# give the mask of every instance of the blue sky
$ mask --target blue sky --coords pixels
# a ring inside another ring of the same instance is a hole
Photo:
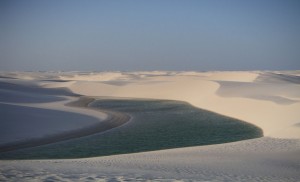
[[[0,0],[0,70],[23,70],[27,71],[48,70],[93,70],[97,71],[112,70],[130,71],[139,70],[194,70],[198,71],[215,70],[277,70],[300,69],[300,1],[296,0],[183,0],[94,0],[83,1],[68,0]]]

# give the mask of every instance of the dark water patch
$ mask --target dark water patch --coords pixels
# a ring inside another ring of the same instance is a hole
[[[121,86],[127,85],[133,82],[120,80],[115,80],[113,81],[101,81],[101,83],[108,84],[108,85]]]
[[[300,127],[300,123],[295,123],[297,124],[293,124],[295,125],[293,126]]]
[[[118,124],[118,118],[111,118],[102,123],[96,118],[75,113],[36,108],[21,106],[5,104],[0,103],[0,114],[1,118],[0,127],[0,153],[3,152],[32,147],[48,144],[89,135],[103,131],[110,127],[114,127],[114,124]],[[47,122],[43,121],[47,119]]]
[[[15,91],[32,94],[50,95],[55,96],[80,96],[79,94],[75,94],[71,92],[68,88],[43,88],[36,85],[25,85],[21,84],[4,82],[0,81],[0,89],[5,90],[10,90]]]
[[[36,85],[25,85],[21,84],[4,82],[0,81],[0,101],[2,102],[19,103],[40,103],[67,100],[64,98],[60,96],[80,96],[80,95],[72,93],[68,88],[43,88]]]
[[[20,103],[44,103],[48,102],[61,101],[66,100],[65,98],[57,96],[52,95],[48,95],[37,93],[24,92],[11,90],[1,89],[0,87],[0,102]]]
[[[43,81],[54,82],[63,82],[61,83],[72,81],[70,80],[66,80],[52,79],[46,79],[42,80],[39,81]]]
[[[260,82],[277,83],[285,83],[300,84],[300,76],[287,74],[281,73],[263,72],[265,73],[260,73],[258,77],[256,78],[255,82]]]
[[[17,78],[5,76],[0,76],[0,78],[7,79],[15,79]]]
[[[0,154],[0,159],[43,159],[66,158],[76,158],[102,156],[138,152],[184,147],[217,144],[249,139],[255,138],[263,136],[262,130],[254,125],[235,119],[204,110],[196,108],[185,102],[162,100],[120,100],[108,99],[106,100],[98,100],[89,105],[90,107],[127,113],[133,117],[131,121],[117,128],[98,134],[43,146],[19,150]]]

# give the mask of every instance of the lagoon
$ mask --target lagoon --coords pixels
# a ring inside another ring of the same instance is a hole
[[[131,153],[176,148],[216,144],[225,143],[262,137],[263,133],[261,129],[251,124],[235,119],[212,112],[194,107],[188,103],[180,101],[167,100],[133,99],[98,99],[89,104],[89,107],[100,110],[115,111],[131,116],[130,121],[116,128],[92,135],[69,140],[41,146],[7,152],[0,154],[0,159],[55,159],[78,158],[102,156]]]

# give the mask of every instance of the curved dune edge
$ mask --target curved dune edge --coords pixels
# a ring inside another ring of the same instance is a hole
[[[165,99],[185,101],[196,107],[204,109],[244,121],[255,125],[263,129],[265,136],[277,138],[296,139],[300,139],[300,129],[293,126],[298,122],[300,117],[299,112],[300,106],[300,102],[287,105],[278,104],[267,100],[259,99],[262,91],[255,83],[258,82],[267,88],[264,94],[274,96],[280,94],[287,97],[293,96],[300,97],[296,92],[300,91],[300,86],[285,80],[281,80],[275,79],[273,74],[267,74],[266,72],[256,73],[256,75],[265,78],[261,81],[255,79],[256,77],[250,78],[253,80],[248,79],[247,75],[253,75],[254,73],[248,72],[234,73],[220,72],[216,73],[212,72],[201,75],[193,76],[162,76],[148,77],[140,79],[132,79],[128,82],[124,81],[118,81],[125,84],[116,85],[105,82],[91,81],[84,81],[84,79],[77,81],[68,87],[73,92],[78,94],[96,96],[124,97],[158,99]],[[227,79],[225,81],[249,83],[244,85],[240,84],[235,89],[235,93],[244,93],[246,88],[249,84],[253,83],[253,87],[249,91],[256,99],[247,98],[243,95],[230,95],[230,97],[219,96],[217,93],[220,88],[218,80],[223,77]],[[285,89],[278,93],[277,90],[284,87]],[[239,80],[235,80],[231,77],[237,77]]]
[[[103,120],[96,124],[91,125],[83,128],[69,131],[61,133],[51,135],[40,138],[30,139],[9,143],[5,145],[0,145],[0,152],[6,152],[26,148],[39,146],[54,143],[72,139],[88,136],[94,134],[103,132],[122,125],[126,123],[130,120],[130,116],[124,113],[113,111],[94,109],[93,110],[99,111],[107,115],[107,118]],[[85,97],[80,97],[79,101],[74,101],[65,105],[72,107],[79,107],[93,109],[87,106],[96,99]]]

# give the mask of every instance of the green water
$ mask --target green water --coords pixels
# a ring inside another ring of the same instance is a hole
[[[127,113],[133,117],[129,122],[121,126],[103,133],[42,146],[13,151],[0,154],[0,159],[43,159],[66,158],[76,158],[100,156],[129,153],[182,147],[195,146],[224,143],[254,138],[263,136],[261,129],[253,125],[228,117],[204,110],[196,108],[184,102],[164,100],[99,100],[92,103],[90,107],[112,110]]]

